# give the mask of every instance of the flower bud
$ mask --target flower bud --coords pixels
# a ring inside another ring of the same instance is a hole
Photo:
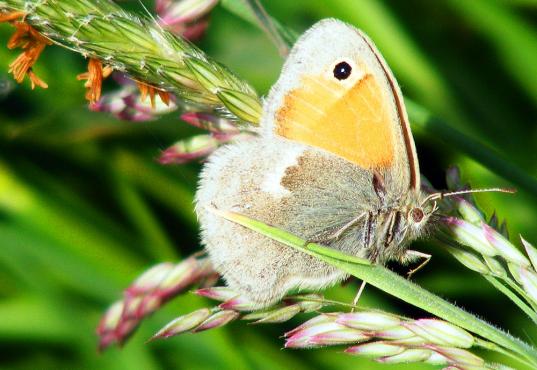
[[[396,341],[398,342],[404,340],[417,337],[415,333],[403,326],[395,327],[380,331],[374,333],[375,337],[385,339]]]
[[[199,268],[200,266],[197,259],[193,257],[189,257],[178,264],[168,273],[159,285],[159,290],[163,292],[172,290],[174,291],[182,289],[191,284],[199,278]]]
[[[101,319],[97,328],[97,333],[99,337],[99,349],[103,350],[120,339],[117,336],[116,329],[121,318],[124,308],[124,301],[117,301],[111,305]]]
[[[229,310],[242,311],[252,311],[257,308],[257,304],[245,297],[246,296],[239,295],[219,305],[221,309]]]
[[[299,326],[283,335],[288,338],[294,335],[295,333],[320,324],[331,323],[335,322],[337,318],[338,313],[334,313],[326,314],[328,313],[323,313],[303,323]]]
[[[162,338],[166,338],[180,334],[191,330],[195,328],[206,320],[211,314],[210,310],[206,308],[203,308],[190,313],[179,317],[175,319],[169,323],[156,333],[150,340],[158,339]]]
[[[109,113],[121,120],[135,122],[142,122],[154,120],[161,115],[169,113],[177,109],[177,106],[174,100],[165,103],[159,100],[154,100],[154,106],[149,102],[142,101],[140,93],[138,89],[132,80],[125,78],[123,74],[117,73],[113,73],[114,79],[121,85],[120,89],[103,95],[98,102],[90,103],[89,109],[93,111]]]
[[[521,236],[520,237],[521,241],[525,249],[527,254],[529,257],[533,266],[534,270],[537,270],[537,250],[533,245],[528,242]]]
[[[307,295],[302,295],[300,300],[296,300],[296,305],[297,303],[300,307],[303,313],[308,313],[316,311],[322,308],[324,305],[322,301],[324,297],[318,294],[309,294]],[[309,298],[313,299],[311,301],[307,300]]]
[[[238,296],[240,294],[228,287],[211,287],[209,288],[197,289],[194,293],[200,296],[219,301],[224,302]]]
[[[132,285],[127,288],[125,292],[129,295],[137,295],[144,294],[153,290],[159,285],[162,281],[174,268],[175,264],[169,262],[165,262],[152,267],[146,271],[133,282]]]
[[[525,292],[530,296],[535,303],[537,303],[537,274],[533,270],[527,269],[521,266],[518,271],[519,271],[519,276],[520,280]]]
[[[434,319],[422,319],[411,322],[403,323],[406,328],[412,331],[417,335],[425,339],[431,343],[440,345],[464,348],[470,348],[475,342],[474,337],[466,331],[452,324],[442,321]]]
[[[496,258],[487,256],[483,256],[484,260],[486,264],[494,275],[502,277],[506,277],[507,273],[504,267],[503,266]]]
[[[397,343],[402,345],[411,346],[420,346],[428,343],[427,339],[417,335],[414,336],[409,338],[397,340]]]
[[[156,5],[157,14],[159,14],[159,21],[162,25],[169,26],[173,26],[180,23],[190,23],[204,16],[217,4],[218,0],[157,0]]]
[[[316,341],[323,341],[323,336],[318,337],[318,335],[337,331],[344,332],[350,329],[345,326],[335,323],[336,316],[332,317],[325,315],[320,315],[320,317],[315,318],[303,324],[299,330],[293,330],[292,334],[286,333],[287,339],[285,345],[286,348],[308,348],[317,346],[322,344],[317,344]],[[333,338],[329,336],[325,341],[329,341]],[[348,333],[344,333],[343,336]]]
[[[446,365],[449,363],[449,359],[439,353],[435,352],[432,352],[429,358],[428,358],[423,362],[433,365]]]
[[[376,358],[396,355],[402,353],[405,349],[405,347],[396,344],[392,344],[388,342],[372,342],[353,346],[348,348],[343,352],[350,354],[363,356],[371,358]]]
[[[462,264],[468,268],[481,274],[489,274],[490,271],[486,264],[483,263],[480,257],[471,252],[465,250],[461,248],[450,247],[446,246],[446,249]]]
[[[483,222],[482,228],[485,236],[489,243],[496,249],[498,254],[505,258],[509,262],[511,262],[523,266],[529,266],[530,264],[529,260],[512,244],[506,238]]]
[[[389,356],[382,357],[376,360],[379,362],[386,363],[403,363],[420,362],[424,361],[432,355],[432,351],[427,349],[413,348],[409,348],[411,349],[406,349],[402,352],[398,354]]]
[[[361,311],[363,312],[346,313],[339,315],[336,321],[338,323],[353,328],[363,330],[384,330],[395,327],[400,325],[401,320],[397,316],[379,312],[371,311]]]
[[[191,125],[214,133],[238,134],[240,132],[238,128],[232,123],[228,120],[211,114],[206,113],[192,112],[188,112],[181,115],[181,119]]]
[[[203,134],[201,135],[197,135],[177,142],[173,145],[162,152],[158,160],[162,164],[183,164],[206,157],[219,147],[220,141],[216,138],[210,135]]]
[[[485,361],[481,358],[477,356],[466,350],[459,348],[448,347],[434,346],[425,346],[434,351],[447,358],[449,363],[454,364],[452,365],[460,366],[464,369],[474,366],[477,367],[482,367],[485,365]]]
[[[191,331],[196,332],[200,332],[206,330],[217,328],[225,325],[234,320],[238,318],[240,314],[238,312],[230,310],[222,310],[224,311],[219,311],[213,314],[194,329]]]
[[[150,269],[141,275],[130,287],[125,290],[125,299],[117,303],[107,311],[102,320],[102,324],[98,328],[101,344],[99,348],[103,349],[113,342],[121,343],[129,336],[143,318],[155,311],[167,301],[190,285],[213,273],[212,266],[208,258],[200,258],[190,257],[178,264],[162,263]],[[120,313],[118,307],[122,308]],[[112,313],[115,315],[112,320]]]
[[[342,325],[336,323],[332,321],[333,322],[323,322],[318,324],[303,328],[302,330],[296,331],[293,335],[288,338],[296,339],[306,337],[312,337],[318,334],[323,333],[329,332],[337,330],[344,330],[348,328]]]
[[[200,39],[204,35],[207,28],[209,24],[208,19],[201,19],[193,23],[185,26],[183,25],[179,25],[171,29],[173,33],[180,34],[184,38],[191,41]]]
[[[475,225],[480,226],[484,219],[482,213],[471,203],[463,198],[457,198],[455,202],[456,202],[456,206],[457,210],[463,219]]]
[[[285,322],[289,320],[301,312],[301,308],[298,304],[283,307],[273,310],[266,311],[257,313],[257,312],[244,316],[243,319],[248,320],[256,320],[253,324],[270,323],[278,323]]]
[[[346,328],[344,329],[335,330],[317,334],[309,338],[308,341],[309,344],[315,346],[320,346],[339,345],[353,343],[357,343],[369,340],[371,338],[362,332],[354,329]]]
[[[492,256],[496,255],[499,252],[489,244],[483,233],[481,228],[463,220],[453,217],[446,217],[441,220],[447,227],[452,237],[458,242],[473,249],[483,255]]]
[[[222,88],[220,88],[217,93],[218,97],[229,111],[240,119],[246,122],[250,122],[252,124],[259,122],[262,112],[262,107],[257,99],[248,94],[233,90]]]
[[[134,316],[137,320],[141,320],[145,316],[155,311],[163,304],[164,296],[157,294],[150,294],[143,297]],[[126,305],[129,305],[129,299],[125,299]]]

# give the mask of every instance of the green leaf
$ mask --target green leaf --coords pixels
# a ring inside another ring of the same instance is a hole
[[[345,255],[326,247],[314,243],[309,244],[304,240],[283,230],[271,226],[237,213],[212,209],[214,213],[222,217],[307,254],[313,256],[350,274],[368,283],[389,294],[476,334],[498,345],[523,357],[522,361],[537,366],[537,352],[531,346],[491,325],[407,280],[380,265],[371,265],[356,257]]]

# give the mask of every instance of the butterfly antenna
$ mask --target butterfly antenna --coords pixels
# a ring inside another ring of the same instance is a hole
[[[268,14],[263,6],[259,0],[246,0],[246,3],[249,7],[255,17],[261,28],[267,35],[271,40],[277,48],[279,52],[282,57],[286,57],[290,51],[287,43],[278,29],[275,23],[272,19]]]
[[[507,193],[511,194],[516,193],[516,189],[512,188],[484,188],[482,189],[473,189],[456,191],[448,192],[439,192],[431,194],[424,199],[422,205],[429,201],[440,200],[444,198],[454,196],[474,193],[495,192]]]

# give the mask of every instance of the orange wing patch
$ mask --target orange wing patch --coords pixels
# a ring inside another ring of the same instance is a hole
[[[276,133],[286,138],[323,149],[342,157],[364,168],[385,168],[391,166],[394,158],[394,135],[391,120],[391,112],[380,87],[372,74],[366,74],[351,87],[332,80],[308,76],[304,78],[300,87],[291,91],[285,96],[283,105],[276,114]]]

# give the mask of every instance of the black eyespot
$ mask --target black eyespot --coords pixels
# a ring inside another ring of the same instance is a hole
[[[334,77],[338,79],[338,80],[342,80],[346,79],[350,76],[352,69],[352,67],[346,62],[339,62],[335,67],[333,71]]]

